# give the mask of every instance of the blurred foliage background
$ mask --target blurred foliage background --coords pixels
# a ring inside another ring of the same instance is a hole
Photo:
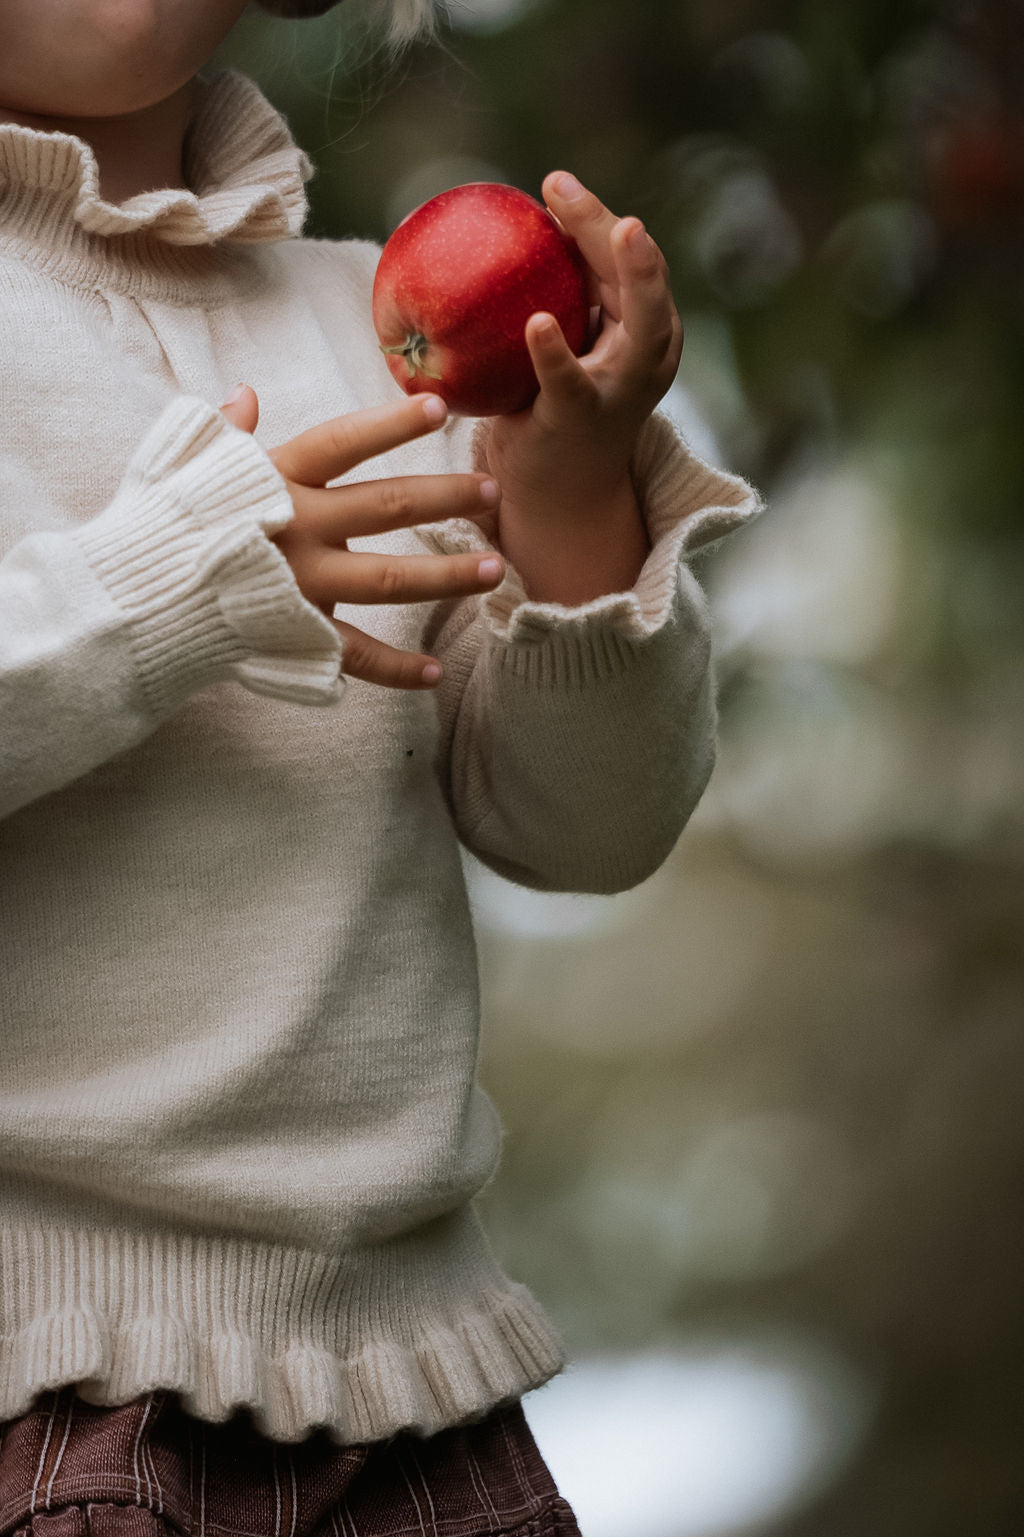
[[[285,23],[247,12],[220,58],[258,78],[314,159],[313,232],[383,239],[409,209],[449,184],[504,179],[535,193],[549,168],[570,167],[616,211],[640,214],[668,256],[688,337],[678,385],[666,403],[699,449],[759,484],[771,511],[700,570],[715,612],[722,723],[719,765],[706,798],[669,863],[639,890],[611,899],[539,898],[473,869],[487,1010],[484,1074],[509,1129],[503,1170],[483,1202],[502,1259],[543,1297],[580,1359],[680,1350],[768,1352],[811,1391],[808,1427],[833,1426],[833,1451],[758,1513],[696,1522],[681,1503],[673,1525],[618,1524],[617,1537],[746,1531],[797,1537],[994,1537],[1024,1530],[1021,1178],[1024,1162],[1024,864],[1021,502],[1024,478],[1024,9],[1015,0],[450,0],[440,38],[389,66],[347,5],[316,22]]]

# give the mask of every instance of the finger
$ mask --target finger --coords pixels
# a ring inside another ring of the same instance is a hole
[[[442,674],[441,666],[429,656],[404,651],[389,645],[345,622],[334,620],[334,624],[342,640],[342,670],[345,675],[386,687],[417,690],[430,689],[436,686]]]
[[[220,407],[221,413],[235,426],[248,433],[254,432],[259,419],[259,403],[255,392],[250,386],[242,384],[238,386],[229,398]]]
[[[563,401],[583,404],[597,399],[596,386],[571,350],[555,317],[539,311],[527,321],[525,338],[543,395]]]
[[[447,407],[438,395],[422,394],[395,402],[350,413],[319,424],[295,437],[271,452],[271,457],[281,474],[288,480],[310,487],[321,487],[366,460],[435,430],[447,417]]]
[[[576,241],[584,258],[602,283],[614,283],[618,274],[611,248],[611,233],[618,220],[593,193],[586,189],[569,173],[558,171],[550,174],[545,178],[542,189],[545,202],[564,228]]]
[[[504,561],[495,554],[426,555],[394,556],[369,552],[327,551],[321,558],[315,576],[316,600],[321,607],[331,609],[338,602],[356,604],[380,604],[434,601],[488,592],[496,587],[504,577]]]
[[[315,511],[318,529],[325,541],[330,543],[458,517],[473,519],[499,506],[501,493],[497,483],[487,475],[452,474],[390,478],[308,493],[308,499]]]
[[[638,219],[628,218],[619,221],[613,234],[612,247],[620,277],[620,298],[623,328],[629,338],[633,360],[640,369],[656,369],[675,352],[675,364],[681,351],[682,331],[669,284],[668,270],[661,252]]]

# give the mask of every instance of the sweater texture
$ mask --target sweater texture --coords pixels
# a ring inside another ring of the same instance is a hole
[[[495,1263],[470,1204],[497,1167],[500,1133],[494,1108],[475,1082],[479,1019],[477,969],[459,845],[511,879],[540,888],[608,892],[642,881],[670,852],[712,769],[715,718],[706,605],[686,559],[758,510],[749,486],[696,460],[662,417],[647,425],[633,469],[654,546],[636,588],[574,609],[529,601],[515,572],[486,599],[337,611],[395,646],[432,649],[446,669],[438,694],[387,690],[340,678],[340,637],[328,618],[304,600],[271,537],[293,513],[267,449],[328,418],[398,396],[369,324],[374,245],[301,239],[309,164],[253,83],[230,73],[202,84],[187,144],[187,186],[104,203],[91,150],[75,137],[0,126],[0,1111],[0,1421],[25,1411],[40,1391],[72,1383],[89,1402],[115,1405],[156,1387],[177,1391],[190,1413],[218,1422],[245,1405],[265,1434],[291,1442],[322,1426],[340,1443],[435,1431],[519,1396],[560,1369],[562,1350],[538,1303]],[[356,470],[350,480],[468,469],[481,462],[486,425],[459,421]],[[486,547],[475,525],[458,521],[351,543],[396,552]],[[233,428],[216,407],[242,379],[258,391],[262,417],[255,437]]]

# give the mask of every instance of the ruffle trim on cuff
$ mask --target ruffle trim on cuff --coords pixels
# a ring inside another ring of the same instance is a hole
[[[502,586],[482,600],[481,608],[493,636],[514,645],[535,646],[560,635],[582,647],[595,632],[609,632],[628,645],[605,649],[609,663],[621,658],[630,646],[643,643],[665,626],[672,614],[680,587],[680,567],[695,553],[709,549],[764,510],[757,492],[745,480],[712,467],[691,453],[668,418],[656,413],[643,428],[630,470],[653,546],[633,589],[607,594],[576,607],[530,600],[518,572],[509,566]],[[443,554],[490,549],[482,530],[467,520],[454,519],[417,530],[424,543]],[[490,423],[481,420],[472,436],[475,468],[486,469],[486,436]]]
[[[232,677],[258,692],[298,702],[327,703],[340,696],[340,640],[331,622],[303,597],[281,552],[265,537],[285,527],[294,513],[284,483],[262,448],[199,398],[179,397],[165,410],[140,445],[109,508],[77,531],[77,537],[100,580],[130,619],[143,692],[152,711],[163,717],[193,691],[215,680]]]
[[[199,574],[217,585],[217,606],[222,619],[249,654],[231,661],[229,675],[256,693],[300,703],[330,703],[343,693],[340,639],[328,621],[298,593],[290,568],[278,549],[260,533],[244,533],[239,537],[212,545],[199,562]]]

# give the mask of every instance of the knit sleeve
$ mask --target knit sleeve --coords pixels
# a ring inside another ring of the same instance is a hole
[[[653,546],[634,588],[573,607],[530,601],[515,570],[499,589],[474,605],[461,605],[450,614],[436,641],[448,674],[441,702],[449,796],[460,835],[472,851],[505,877],[542,889],[607,892],[629,888],[653,872],[666,859],[702,793],[714,764],[716,715],[708,607],[689,563],[694,552],[717,543],[760,511],[758,496],[745,482],[704,463],[691,454],[667,419],[656,415],[644,431],[631,469]],[[452,521],[434,534],[437,547],[452,550],[485,543],[475,525]],[[482,462],[479,428],[475,456]]]
[[[0,814],[4,815],[75,779],[142,740],[196,691],[217,680],[234,679],[254,691],[300,702],[331,702],[339,693],[339,640],[332,624],[301,596],[286,562],[268,536],[286,525],[293,513],[285,485],[263,449],[199,398],[178,397],[160,416],[135,452],[113,501],[94,518],[73,528],[46,527],[15,544],[0,563]]]

